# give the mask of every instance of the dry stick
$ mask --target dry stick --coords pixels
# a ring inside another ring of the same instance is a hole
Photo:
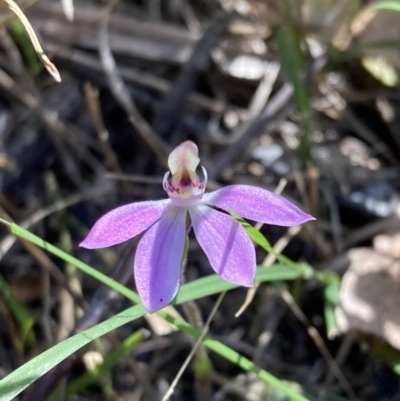
[[[102,9],[94,14],[92,18],[83,26],[79,29],[78,29],[71,35],[66,40],[64,45],[66,48],[71,46],[75,44],[87,30],[89,30],[92,26],[100,21],[107,16],[110,12],[121,0],[110,0],[108,4]],[[49,53],[52,58],[56,57],[58,53],[57,49],[54,51]]]
[[[194,369],[194,373],[196,381],[196,392],[198,401],[209,401],[211,394],[211,364],[207,349],[204,344],[200,343],[195,353]],[[182,305],[183,308],[189,323],[200,332],[204,329],[204,325],[200,309],[195,301],[188,301]]]
[[[131,66],[129,67],[119,66],[117,70],[121,77],[126,81],[131,82],[158,92],[165,93],[169,92],[172,88],[171,82],[163,78],[153,74],[135,69]],[[227,104],[222,101],[208,97],[207,96],[197,92],[192,92],[188,98],[189,102],[203,109],[217,113],[224,113],[228,111],[233,111],[238,113],[238,114],[246,116],[246,110],[244,109]],[[68,49],[59,49],[57,52],[57,57],[84,66],[89,69],[93,69],[97,72],[103,72],[103,68],[99,64],[96,58],[77,49],[72,50]],[[48,48],[52,48],[56,46],[49,44]]]
[[[294,226],[290,227],[285,235],[279,239],[273,248],[275,253],[269,253],[261,265],[267,267],[271,265],[275,262],[276,258],[276,254],[280,254],[289,243],[301,230],[302,226]],[[236,311],[235,317],[238,317],[245,311],[252,301],[259,286],[259,283],[256,283],[256,285],[247,291],[246,298],[243,304],[237,312]]]
[[[254,137],[258,135],[262,129],[272,121],[289,103],[293,95],[293,86],[289,83],[285,83],[281,89],[273,96],[265,108],[259,119],[249,126],[245,133],[240,138],[238,141],[228,147],[229,148],[220,155],[217,155],[217,160],[209,174],[209,179],[216,179],[230,163],[244,151],[246,150],[248,145]],[[316,59],[307,72],[305,79],[309,81],[315,73],[322,69],[326,62],[326,58],[319,58],[321,59]]]
[[[0,29],[4,27],[14,20],[16,17],[14,13],[10,13],[10,14],[0,21]],[[32,0],[31,2],[24,6],[20,7],[23,12],[25,12],[32,8],[33,7],[38,3],[42,1],[43,0]]]
[[[57,82],[61,82],[61,78],[59,72],[55,66],[44,52],[36,35],[29,21],[19,6],[12,0],[3,0],[7,5],[10,10],[17,16],[24,27],[37,54],[41,60],[44,66]]]
[[[62,139],[71,144],[78,155],[95,171],[102,168],[92,155],[77,145],[74,141],[74,133],[62,122],[58,118],[57,112],[53,110],[45,109],[41,104],[39,99],[23,88],[8,75],[4,70],[0,69],[0,87],[4,88],[10,96],[14,97],[37,114],[48,129],[49,136],[53,144],[57,150],[63,164],[65,170],[78,188],[83,188],[84,186],[77,168],[70,154],[65,151],[65,147]]]
[[[33,388],[24,399],[24,401],[32,401],[45,400],[47,396],[57,385],[62,378],[69,374],[78,360],[86,349],[81,349],[72,354],[43,376],[38,379],[32,386]],[[96,291],[91,302],[84,315],[77,323],[72,334],[76,334],[96,325],[109,310],[111,302],[120,297],[120,295],[105,285],[101,285]],[[124,248],[113,271],[113,278],[125,285],[131,276],[131,270],[127,262],[132,252],[132,245]]]
[[[151,127],[138,111],[133,101],[125,89],[123,80],[121,78],[117,70],[115,61],[111,52],[108,35],[108,26],[110,15],[110,11],[105,18],[100,22],[99,29],[99,53],[102,65],[109,81],[110,88],[116,99],[127,114],[131,123],[136,129],[143,139],[158,157],[161,163],[168,168],[167,155],[169,152],[169,146],[160,138],[153,131]]]
[[[70,286],[68,282],[63,274],[56,264],[50,259],[44,251],[32,243],[18,237],[18,240],[26,251],[30,253],[31,255],[44,270],[48,272],[57,283],[62,287],[66,289],[80,307],[84,308],[87,306],[81,295],[75,292]],[[10,225],[13,222],[10,216],[0,207],[0,217],[3,223]],[[0,261],[4,254],[5,253],[0,253]]]
[[[252,360],[255,364],[260,366],[262,358],[265,355],[265,351],[269,345],[278,327],[278,326],[287,310],[287,308],[282,306],[283,304],[274,287],[266,287],[265,292],[268,297],[266,303],[263,303],[263,305],[266,309],[265,313],[266,319],[262,319],[264,322],[263,328],[261,333],[258,337],[256,345],[252,354]]]
[[[348,124],[364,141],[371,145],[371,147],[376,154],[380,154],[393,165],[397,165],[398,161],[392,149],[385,143],[381,139],[378,135],[356,116],[348,106],[347,102],[340,93],[333,88],[328,87],[325,91],[326,99],[329,103],[329,107],[333,107],[341,112],[343,122]]]
[[[355,332],[356,331],[352,331],[345,334],[343,342],[342,342],[335,358],[336,363],[340,367],[350,352],[351,348],[354,344],[359,338],[359,333]],[[322,385],[324,386],[329,386],[335,377],[332,371],[329,371],[327,376],[325,380]]]
[[[314,223],[304,225],[305,231],[313,240],[315,244],[321,255],[325,258],[330,258],[332,254],[332,248],[330,244],[323,236],[317,234],[317,227]],[[302,200],[304,204],[308,210],[312,209],[312,203],[309,195],[306,190],[306,184],[303,176],[299,170],[295,170],[293,173],[293,177]],[[314,177],[310,177],[310,184],[311,188],[310,192],[316,194],[317,192],[317,186],[316,177],[314,174]]]
[[[0,29],[1,33],[1,41],[5,51],[12,63],[12,67],[10,70],[19,82],[20,86],[25,88],[29,92],[38,96],[38,93],[34,79],[32,75],[28,70],[25,64],[21,53],[16,43],[11,36],[7,29]],[[16,17],[13,15],[14,19]]]
[[[227,21],[227,16],[224,14],[217,14],[212,20],[199,41],[197,43],[194,50],[187,63],[183,66],[175,83],[172,89],[164,98],[159,106],[155,111],[154,124],[155,130],[159,133],[161,137],[165,137],[172,131],[184,108],[188,98],[195,86],[200,74],[206,72],[211,62],[211,51],[216,46],[226,29]]]
[[[280,65],[276,62],[271,62],[265,69],[263,76],[250,102],[246,120],[236,128],[235,128],[231,134],[232,139],[230,139],[230,143],[234,143],[240,140],[240,139],[247,131],[250,127],[260,116],[265,108],[272,91],[280,70]]]
[[[19,223],[19,226],[28,229],[50,215],[90,198],[101,196],[112,190],[112,187],[96,186],[86,191],[72,195],[64,199],[59,200],[52,204],[36,211]],[[0,243],[0,260],[9,250],[16,241],[17,237],[13,235],[9,235],[2,239]]]
[[[195,343],[191,351],[182,365],[180,369],[168,389],[166,393],[162,399],[162,401],[167,401],[171,397],[178,382],[194,355],[196,351],[202,342],[208,331],[212,320],[226,293],[226,291],[221,293],[216,301],[210,314],[208,317],[203,329],[199,337]]]
[[[265,259],[263,263],[264,266],[268,266],[272,264],[276,259],[276,253],[281,253],[288,243],[293,236],[297,235],[298,231],[289,229],[288,233],[277,242],[274,248],[275,254],[269,254]],[[253,300],[259,285],[257,282],[256,285],[247,291],[245,301],[236,313],[234,317],[239,317],[247,308]],[[274,192],[278,194],[282,193],[287,183],[287,179],[281,179],[277,187]],[[263,224],[258,222],[255,227],[258,231],[262,228]]]
[[[87,106],[94,126],[99,139],[101,148],[104,155],[107,168],[111,170],[116,173],[122,173],[122,169],[118,163],[118,159],[114,151],[109,143],[109,132],[105,126],[102,114],[100,102],[99,97],[99,92],[97,88],[93,86],[89,81],[84,84],[84,93]]]
[[[244,133],[235,143],[230,145],[222,154],[217,156],[217,161],[209,173],[210,179],[216,179],[231,162],[234,159],[240,155],[247,147],[250,142],[266,125],[270,123],[275,116],[287,106],[293,94],[293,88],[291,84],[286,83],[271,99],[259,119],[254,121],[247,129]]]
[[[331,230],[336,252],[338,254],[342,253],[344,249],[343,242],[343,233],[340,215],[339,208],[337,203],[333,192],[330,185],[321,184],[321,188],[323,195],[324,193],[325,200],[329,210]]]
[[[384,142],[381,139],[378,133],[375,133],[368,125],[363,122],[348,108],[343,110],[343,120],[349,124],[351,128],[355,130],[360,137],[366,142],[370,144],[373,152],[386,158],[391,164],[396,165],[398,164],[398,160],[394,154],[392,149]]]
[[[120,173],[122,174],[112,173],[105,173],[105,178],[113,179],[117,180],[128,181],[137,183],[154,184],[161,185],[163,181],[163,177],[159,176],[159,177],[150,176],[137,174],[128,174]]]
[[[186,24],[191,32],[197,33],[201,32],[202,28],[202,25],[198,18],[197,19],[196,13],[189,1],[185,0],[179,0],[180,2],[180,9],[182,17],[185,20]]]
[[[66,16],[69,21],[73,21],[74,19],[74,7],[73,0],[61,0],[62,7],[64,12]]]
[[[347,379],[341,370],[336,361],[331,354],[328,349],[324,341],[314,326],[310,322],[306,316],[299,307],[288,290],[281,291],[281,296],[297,318],[303,324],[307,331],[310,337],[313,341],[332,372],[344,390],[351,399],[357,400],[358,398]]]
[[[220,401],[231,400],[230,395],[236,396],[235,399],[244,400],[244,401],[261,400],[262,395],[258,396],[257,390],[253,393],[257,394],[253,396],[251,389],[251,383],[255,383],[258,379],[252,380],[252,376],[249,380],[249,375],[242,373],[234,377],[229,377],[229,378],[215,372],[213,376],[214,382],[221,388],[214,393],[212,399],[209,401]],[[268,397],[263,399],[266,401],[270,401],[272,399]],[[265,392],[263,392],[263,396],[266,396]]]
[[[344,239],[344,248],[348,249],[353,247],[364,241],[369,240],[376,235],[384,231],[388,231],[393,230],[399,227],[400,223],[400,211],[393,216],[380,220],[371,223],[359,229],[354,231],[350,234]]]

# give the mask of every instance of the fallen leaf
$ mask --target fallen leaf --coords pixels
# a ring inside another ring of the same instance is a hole
[[[343,277],[339,296],[340,302],[336,310],[338,328],[340,332],[346,332],[354,330],[372,334],[383,339],[393,347],[400,350],[400,262],[399,258],[400,250],[400,233],[390,235],[381,235],[376,237],[374,243],[375,249],[369,248],[360,248],[349,251],[350,266]]]

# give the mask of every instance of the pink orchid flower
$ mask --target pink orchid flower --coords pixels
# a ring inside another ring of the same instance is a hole
[[[107,247],[121,243],[145,232],[137,247],[134,263],[134,275],[137,289],[144,306],[148,311],[153,312],[169,304],[177,294],[181,277],[181,267],[187,233],[188,214],[197,240],[207,256],[212,268],[226,281],[248,287],[253,286],[256,269],[256,261],[254,245],[242,226],[230,215],[222,211],[232,210],[244,218],[268,224],[283,226],[295,226],[314,219],[281,196],[261,188],[247,185],[231,185],[210,193],[205,193],[207,174],[203,166],[204,181],[200,181],[196,171],[200,161],[197,147],[192,141],[185,141],[172,151],[168,159],[169,171],[164,175],[163,186],[169,197],[165,200],[136,202],[116,208],[99,219],[80,246],[91,249]]]

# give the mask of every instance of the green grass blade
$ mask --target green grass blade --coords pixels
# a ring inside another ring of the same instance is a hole
[[[262,248],[267,252],[273,254],[279,262],[283,265],[295,270],[301,271],[303,276],[306,278],[312,278],[314,270],[309,265],[302,263],[295,262],[291,260],[283,255],[276,253],[274,249],[269,242],[262,233],[245,220],[238,215],[232,210],[229,210],[229,212],[244,228],[251,239],[255,243]]]
[[[0,382],[0,401],[9,401],[40,377],[68,356],[93,340],[122,325],[142,316],[147,312],[141,305],[129,309],[96,326],[70,338],[48,350],[12,373]],[[226,289],[231,289],[239,287],[226,282],[218,276],[212,275],[183,286],[174,303],[185,302],[206,295],[218,293]],[[205,339],[208,341],[205,345],[222,356],[248,371],[261,372],[259,377],[275,387],[276,382],[281,383],[276,387],[285,392],[285,385],[267,372],[259,369],[249,361],[222,344],[218,342]],[[287,279],[295,279],[301,277],[301,271],[278,265],[267,268],[260,268],[257,273],[256,280],[260,282]],[[174,324],[180,329],[197,338],[201,333],[184,321],[173,318],[163,311],[159,311],[159,315]],[[305,398],[292,398],[296,400],[305,400]],[[226,350],[232,351],[226,355]]]
[[[386,0],[384,1],[379,1],[372,4],[364,9],[364,11],[369,10],[373,11],[374,10],[389,10],[396,11],[400,12],[400,1],[390,0]]]
[[[138,305],[128,309],[105,321],[56,345],[39,355],[16,370],[0,381],[0,401],[10,401],[36,380],[74,352],[78,350],[92,341],[113,330],[140,317],[144,316],[146,312],[143,306]],[[220,342],[215,340],[210,337],[205,337],[203,341],[204,345],[210,349],[248,372],[253,372],[261,379],[273,386],[279,389],[295,401],[309,401],[308,399],[294,391],[277,378],[257,366],[249,360]],[[185,321],[173,317],[164,311],[159,311],[157,314],[173,324],[182,331],[196,338],[200,337],[201,333]]]
[[[99,271],[77,259],[55,246],[50,244],[34,234],[26,230],[14,223],[9,225],[10,232],[42,248],[63,260],[75,266],[84,272],[123,295],[135,303],[140,303],[139,297],[136,293]]]
[[[140,317],[147,313],[142,305],[138,305],[127,310],[96,326],[66,340],[40,355],[10,374],[4,379],[0,381],[0,401],[9,401],[40,377],[71,354],[93,340],[120,326]],[[93,268],[15,224],[8,224],[11,232],[45,249],[49,252],[74,265],[88,274],[114,289],[134,302],[141,302],[137,294]],[[254,372],[263,380],[279,389],[296,401],[307,401],[307,399],[289,388],[281,381],[255,365],[251,361],[219,342],[206,337],[203,343],[209,348],[247,371]],[[226,282],[215,274],[182,286],[175,302],[183,302],[210,295],[229,289],[237,288],[237,286]],[[307,276],[309,267],[305,265],[294,266],[282,265],[258,268],[256,281],[267,281],[293,279]],[[201,333],[184,321],[175,318],[160,310],[157,314],[176,325],[181,330],[197,338]]]
[[[10,401],[14,398],[31,384],[73,353],[97,338],[131,321],[143,316],[147,313],[143,306],[137,305],[126,310],[103,322],[56,345],[32,359],[0,381],[0,401]]]
[[[234,289],[239,287],[238,285],[227,282],[217,275],[212,275],[195,280],[182,286],[173,303],[179,304],[187,301],[196,299]],[[304,278],[308,275],[308,270],[294,269],[291,266],[277,264],[269,267],[259,267],[256,274],[255,281],[260,283],[265,282],[289,280],[295,280],[299,278]]]
[[[11,33],[16,43],[19,47],[21,51],[23,57],[32,76],[36,76],[43,70],[43,66],[40,62],[29,38],[23,25],[19,19],[16,18],[10,23]]]
[[[302,117],[302,121],[305,135],[301,138],[300,149],[300,154],[306,167],[314,165],[311,150],[311,145],[312,141],[311,137],[314,124],[314,113],[311,104],[311,97],[307,86],[304,80],[304,76],[306,67],[306,58],[302,48],[302,35],[298,29],[293,24],[288,22],[276,28],[274,35],[275,40],[278,45],[278,49],[282,66],[293,86],[294,90],[294,96],[297,107]],[[286,6],[289,10],[290,7],[287,3]]]
[[[208,348],[241,368],[247,372],[253,372],[262,380],[281,391],[295,401],[309,401],[307,398],[293,390],[280,380],[266,371],[260,368],[251,361],[222,343],[207,336],[201,342]],[[166,312],[160,310],[159,315],[163,318],[173,324],[180,330],[192,336],[197,339],[202,334],[186,322],[168,315]]]
[[[333,338],[338,332],[338,328],[335,311],[337,306],[339,305],[340,281],[339,278],[338,278],[327,285],[324,290],[324,309],[325,321],[327,333],[328,338]]]
[[[65,261],[77,267],[84,272],[123,295],[135,303],[140,303],[140,298],[136,293],[85,263],[43,240],[43,239],[15,224],[10,224],[10,231],[16,235],[21,237],[31,242],[44,249]],[[210,275],[185,285],[181,287],[175,302],[184,302],[219,293],[231,289],[238,288],[238,286],[227,282],[217,275]],[[282,260],[291,264],[274,265],[269,267],[262,267],[258,269],[256,276],[257,282],[284,280],[292,280],[303,277],[305,278],[309,277],[310,266],[293,262],[283,257]],[[244,222],[246,229],[250,231],[252,235],[257,235],[257,241],[268,249],[273,250],[266,239],[248,223]]]
[[[0,277],[0,291],[1,297],[11,312],[19,327],[21,336],[19,337],[20,345],[26,340],[31,341],[35,340],[33,334],[31,330],[34,323],[34,319],[29,315],[24,306],[15,296],[10,286],[1,274]]]

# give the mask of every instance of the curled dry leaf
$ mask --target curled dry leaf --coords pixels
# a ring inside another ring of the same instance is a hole
[[[350,266],[343,278],[340,293],[340,303],[336,310],[336,314],[338,327],[341,332],[355,330],[375,335],[383,339],[392,346],[400,350],[400,258],[400,233],[392,235],[382,235],[375,237],[374,248],[364,248],[354,249],[349,252]]]

